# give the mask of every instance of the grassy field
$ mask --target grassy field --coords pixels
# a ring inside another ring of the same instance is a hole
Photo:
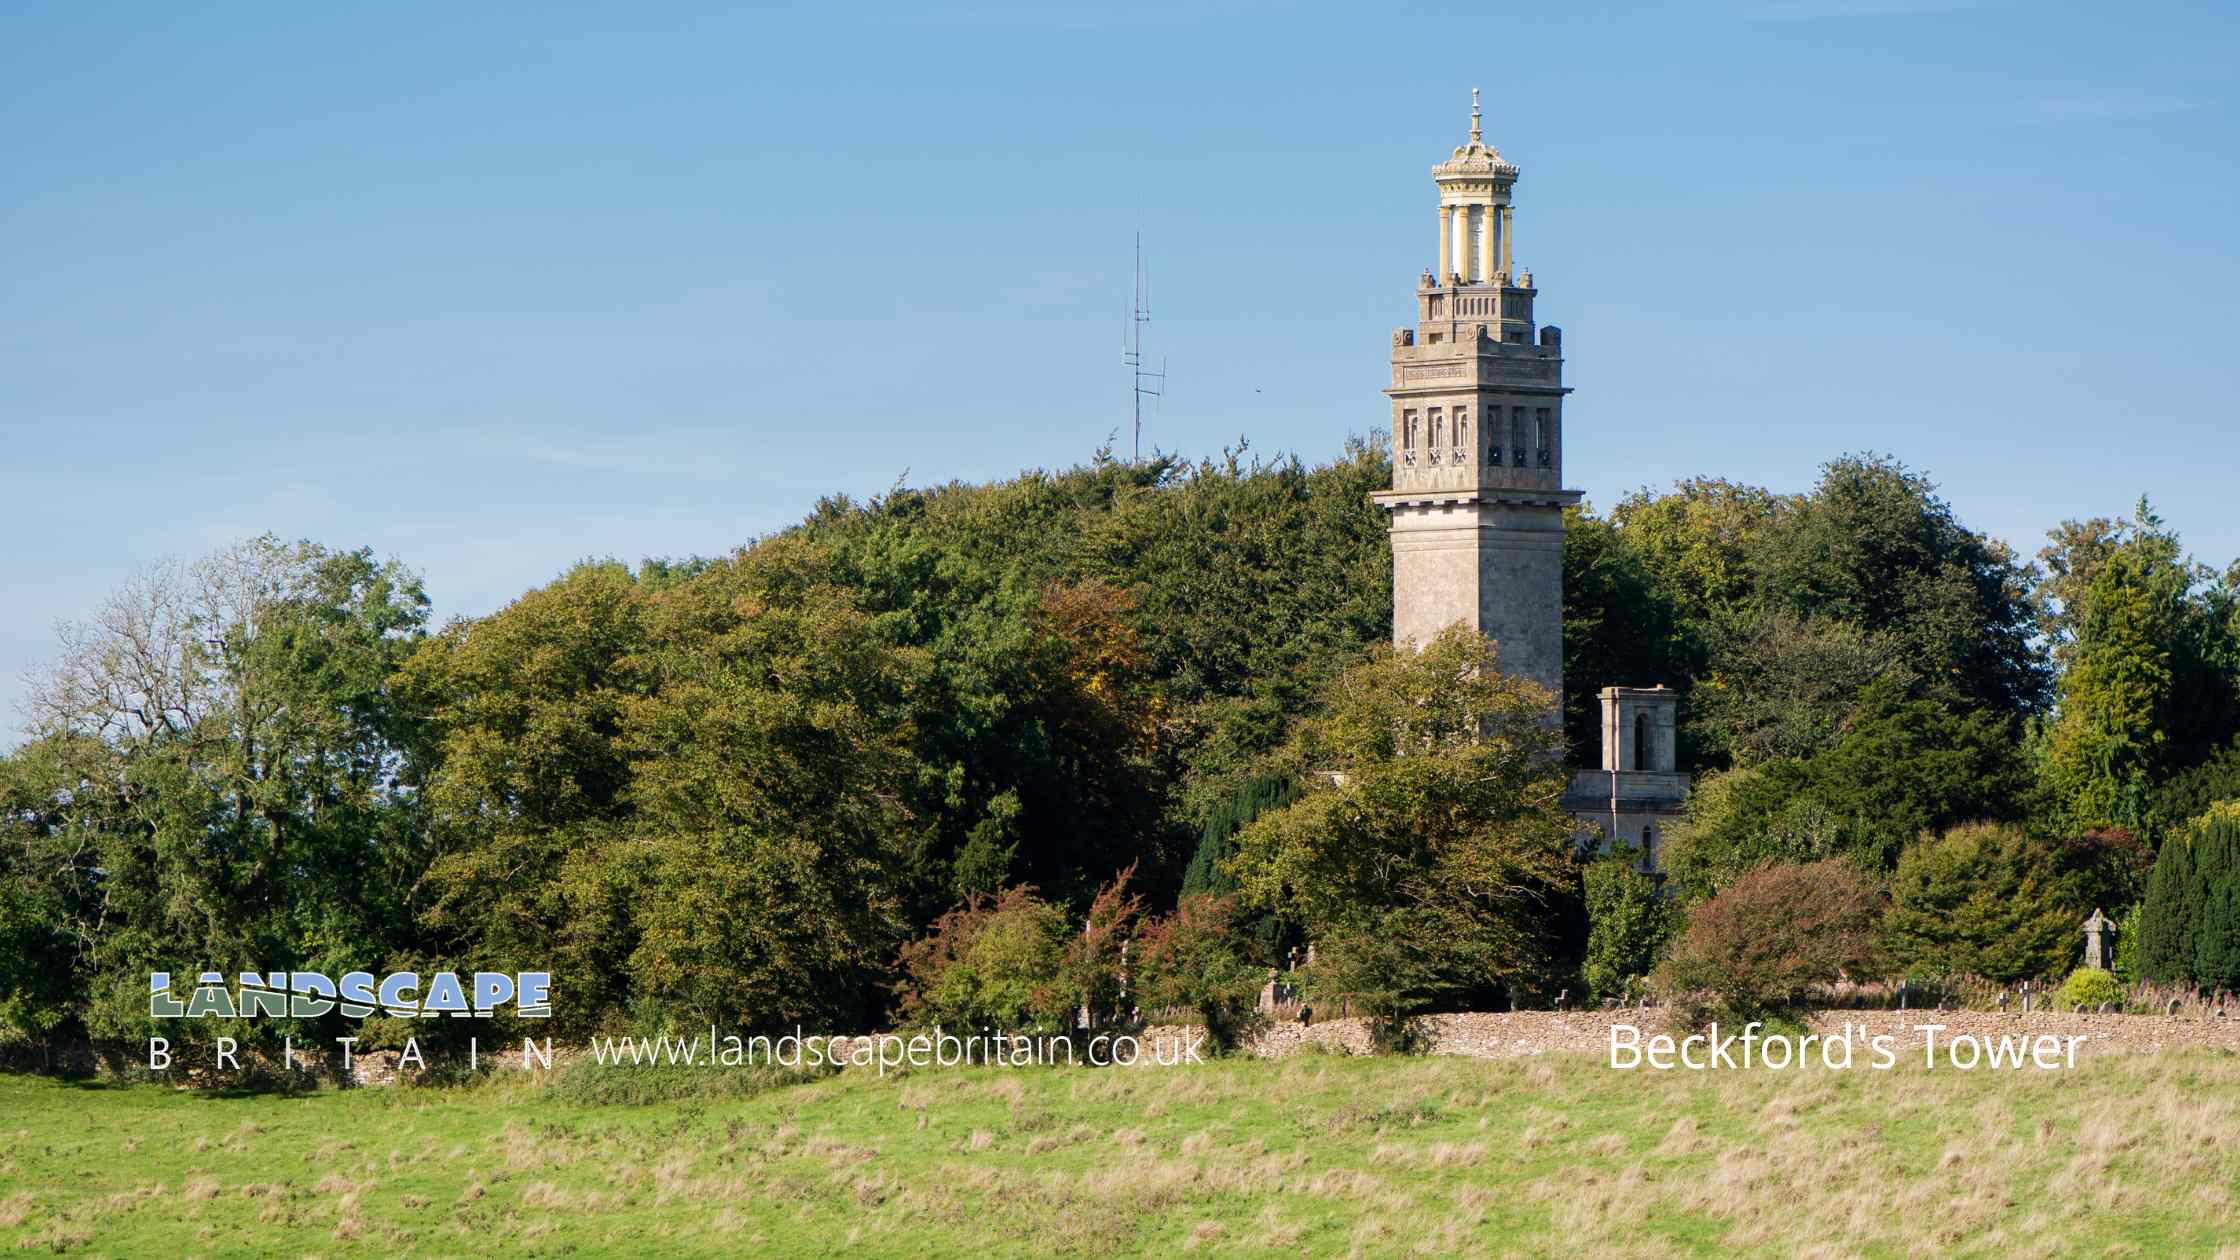
[[[205,1097],[156,1086],[100,1087],[0,1076],[0,1246],[119,1257],[226,1256],[1036,1256],[1068,1254],[1620,1256],[2239,1255],[2240,1057],[2194,1052],[2100,1058],[2067,1073],[1812,1072],[1619,1073],[1584,1057],[1502,1061],[1308,1057],[1173,1069],[989,1069],[824,1079],[742,1098],[586,1107],[526,1081],[469,1088],[355,1090],[300,1096]]]

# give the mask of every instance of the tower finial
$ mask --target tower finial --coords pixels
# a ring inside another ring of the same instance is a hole
[[[1482,143],[1481,128],[1481,116],[1479,104],[1480,89],[1473,87],[1472,93],[1471,131],[1470,138],[1472,143]]]

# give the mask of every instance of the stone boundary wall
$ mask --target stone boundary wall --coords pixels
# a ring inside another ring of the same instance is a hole
[[[2187,1013],[2176,1016],[2044,1012],[1829,1010],[1813,1014],[1806,1024],[1812,1032],[1838,1031],[1847,1022],[1871,1035],[1896,1033],[1901,1048],[1918,1051],[1917,1025],[1943,1025],[1940,1041],[1953,1036],[2088,1035],[2078,1048],[2080,1057],[2096,1054],[2154,1052],[2169,1049],[2210,1048],[2240,1053],[2240,1021]],[[1578,1053],[1608,1057],[1612,1024],[1628,1024],[1640,1029],[1644,1038],[1671,1031],[1668,1009],[1610,1011],[1473,1013],[1420,1016],[1421,1044],[1429,1054],[1483,1058],[1523,1057],[1548,1053]],[[1307,1025],[1281,1023],[1270,1026],[1244,1047],[1255,1056],[1280,1058],[1310,1047],[1353,1055],[1371,1052],[1367,1022],[1360,1018],[1338,1018]],[[1147,1037],[1170,1029],[1149,1029]]]
[[[1918,1024],[1942,1024],[1941,1043],[1957,1036],[2087,1035],[2077,1049],[2080,1058],[2116,1053],[2153,1053],[2168,1049],[2208,1049],[2240,1054],[2240,1019],[2190,1011],[2175,1016],[2046,1012],[1838,1010],[1818,1011],[1807,1020],[1810,1031],[1828,1033],[1850,1023],[1868,1035],[1896,1034],[1902,1054],[1919,1054]],[[1631,1024],[1646,1038],[1672,1031],[1669,1010],[1655,1008],[1605,1011],[1468,1013],[1419,1016],[1419,1046],[1430,1055],[1498,1059],[1554,1054],[1582,1054],[1607,1059],[1613,1024]],[[1367,1019],[1340,1016],[1306,1025],[1285,1021],[1270,1024],[1244,1046],[1246,1053],[1262,1058],[1283,1058],[1303,1051],[1363,1055],[1373,1052]],[[131,1070],[130,1056],[114,1048],[79,1045],[65,1048],[51,1063],[23,1053],[0,1062],[0,1070],[86,1072],[112,1077]],[[1201,1029],[1185,1024],[1154,1024],[1132,1033],[1145,1052],[1139,1067],[1154,1064],[1152,1048],[1203,1044]],[[346,1075],[352,1084],[380,1086],[398,1078],[396,1051],[378,1050],[358,1054]],[[484,1051],[482,1066],[500,1075],[522,1072],[518,1042]],[[306,1055],[298,1061],[305,1083],[343,1077],[336,1060]],[[553,1045],[553,1067],[566,1068],[592,1058],[588,1046]],[[198,1069],[182,1072],[173,1080],[182,1085],[225,1084],[216,1073]],[[279,1066],[245,1048],[243,1060],[271,1071]],[[836,1049],[867,1038],[832,1037]]]

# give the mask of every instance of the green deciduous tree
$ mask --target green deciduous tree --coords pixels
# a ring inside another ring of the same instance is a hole
[[[1672,592],[1679,605],[1682,624],[1696,634],[1712,631],[1723,623],[1744,618],[1758,607],[1753,558],[1768,534],[1782,525],[1796,500],[1754,487],[1713,478],[1694,478],[1678,482],[1671,493],[1656,494],[1644,489],[1624,498],[1613,512],[1612,523],[1645,561],[1663,587]]]
[[[1737,766],[1759,765],[1777,758],[1808,758],[1842,738],[1868,689],[1880,683],[1910,692],[1918,676],[1905,660],[1906,648],[1895,635],[1830,618],[1800,618],[1784,611],[1761,612],[1728,624],[1715,641],[1716,669],[1691,692],[1699,739],[1724,750]]]
[[[2032,572],[2001,543],[1963,527],[1928,478],[1889,458],[1850,455],[1825,465],[1818,485],[1783,514],[1779,528],[1764,532],[1749,558],[1760,608],[1806,618],[1841,621],[1868,633],[1893,635],[1919,679],[1923,695],[1963,711],[2014,717],[2040,710],[2048,698],[2049,673],[2033,642],[2039,627],[2030,595]]]
[[[1677,904],[1662,894],[1657,878],[1639,869],[1637,855],[1623,849],[1583,866],[1584,898],[1589,927],[1583,970],[1591,998],[1624,997],[1633,981],[1653,971],[1666,944],[1682,920]]]
[[[1679,609],[1676,639],[1695,676],[1680,681],[1696,717],[1690,734],[1704,765],[1751,764],[1778,757],[1810,757],[1841,736],[1869,682],[1902,682],[1908,694],[1965,713],[2012,719],[2040,712],[2047,697],[2048,672],[2035,644],[2036,610],[2028,595],[2032,572],[1997,542],[1962,526],[1926,478],[1884,458],[1850,456],[1829,463],[1811,494],[1787,496],[1707,478],[1684,482],[1667,494],[1637,493],[1619,504],[1611,523]]]
[[[1303,723],[1283,751],[1281,764],[1307,782],[1307,794],[1283,809],[1262,814],[1239,835],[1232,865],[1247,903],[1297,920],[1318,947],[1318,965],[1343,974],[1353,996],[1388,1018],[1430,1003],[1497,989],[1536,991],[1553,979],[1546,912],[1570,880],[1570,820],[1558,805],[1565,781],[1559,733],[1549,721],[1551,698],[1536,686],[1500,673],[1493,645],[1457,626],[1418,653],[1378,649],[1328,685],[1321,713]]]
[[[98,797],[91,801],[68,788],[67,766],[90,759],[67,748],[68,736],[34,741],[0,760],[0,1032],[41,1042],[81,1024],[101,939],[103,870],[99,864],[106,844],[106,819]]]
[[[1910,697],[1898,681],[1887,678],[1868,687],[1832,742],[1808,759],[1782,758],[1708,777],[1699,783],[1667,845],[1667,865],[1688,895],[1704,897],[1750,867],[1770,861],[1796,862],[1846,854],[1871,871],[1889,871],[1906,843],[1920,833],[1976,819],[2019,817],[2030,780],[2010,734],[2012,723],[1985,712],[1961,713],[1936,700]]]
[[[187,565],[160,565],[108,599],[90,622],[64,628],[64,654],[29,695],[35,744],[11,759],[8,857],[16,880],[15,911],[42,920],[24,939],[41,940],[83,998],[75,1021],[96,1037],[133,1037],[146,1029],[149,972],[374,969],[410,929],[403,897],[422,860],[407,743],[409,723],[391,688],[392,673],[420,634],[427,604],[416,579],[393,562],[263,537]],[[261,1021],[242,1036],[306,1035],[298,1021]]]
[[[626,965],[639,940],[634,896],[648,858],[631,840],[629,704],[650,689],[644,596],[625,567],[606,563],[582,565],[488,617],[454,623],[425,643],[399,673],[398,688],[423,716],[416,736],[429,769],[425,791],[434,856],[414,892],[427,949],[483,969],[551,971],[566,980],[555,996],[554,1024],[562,1036],[580,1035],[628,1006],[632,988]]]

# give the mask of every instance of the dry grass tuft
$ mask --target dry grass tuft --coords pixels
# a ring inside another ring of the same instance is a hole
[[[45,1229],[23,1237],[18,1242],[19,1249],[30,1250],[45,1249],[57,1255],[88,1245],[94,1237],[92,1230],[81,1225],[73,1225],[58,1217],[49,1223]]]
[[[1273,1248],[1286,1248],[1296,1245],[1301,1235],[1301,1229],[1285,1221],[1276,1205],[1271,1204],[1265,1207],[1257,1219],[1258,1239],[1263,1245]]]

